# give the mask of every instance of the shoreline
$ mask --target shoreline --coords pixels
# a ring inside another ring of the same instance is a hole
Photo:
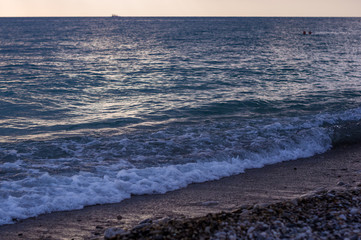
[[[159,219],[174,218],[188,218],[205,216],[209,213],[228,212],[233,211],[244,205],[250,204],[273,203],[293,199],[307,193],[321,188],[332,189],[341,183],[352,186],[361,181],[361,144],[339,146],[325,153],[308,158],[287,161],[270,165],[257,169],[250,169],[241,174],[209,182],[192,184],[185,188],[163,194],[135,196],[120,203],[91,206],[83,209],[64,212],[56,212],[20,221],[14,224],[0,226],[0,239],[37,239],[41,238],[52,239],[102,239],[107,228],[115,228],[129,229],[139,224],[139,222]]]

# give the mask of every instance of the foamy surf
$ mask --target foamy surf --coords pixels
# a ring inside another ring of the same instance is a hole
[[[51,176],[47,172],[35,178],[30,177],[17,181],[8,182],[3,180],[1,187],[2,195],[7,195],[1,199],[0,218],[0,224],[8,224],[20,219],[36,216],[40,214],[56,211],[60,211],[78,209],[88,205],[119,202],[130,197],[133,194],[137,195],[148,194],[163,193],[185,187],[190,184],[203,182],[241,173],[246,169],[263,167],[265,165],[309,156],[326,151],[330,145],[314,145],[316,142],[308,143],[305,141],[298,146],[288,149],[279,150],[272,153],[268,153],[266,157],[261,154],[251,154],[249,159],[231,158],[225,161],[216,161],[192,163],[159,167],[153,167],[141,169],[132,168],[119,171],[109,175],[99,176],[93,173],[82,172],[76,175],[70,177],[60,176]]]
[[[1,164],[1,169],[9,174],[2,179],[1,188],[0,224],[9,224],[15,221],[55,211],[80,209],[88,205],[119,202],[134,195],[163,193],[185,187],[190,184],[214,180],[240,173],[252,168],[260,168],[265,165],[312,156],[327,151],[331,146],[332,141],[329,129],[318,126],[324,123],[323,116],[318,116],[316,121],[300,124],[298,117],[294,119],[294,126],[290,121],[283,125],[279,122],[263,126],[259,126],[257,132],[255,127],[246,129],[255,138],[247,145],[242,146],[242,140],[236,148],[243,148],[242,156],[231,156],[231,151],[215,158],[202,159],[183,164],[169,163],[151,167],[137,163],[138,167],[120,158],[118,162],[107,162],[105,156],[111,152],[111,148],[105,149],[101,147],[96,149],[103,149],[103,156],[97,155],[98,159],[88,166],[83,165],[86,159],[81,164],[81,158],[90,152],[94,152],[94,149],[81,153],[80,148],[86,148],[100,143],[94,140],[89,142],[78,142],[77,144],[83,146],[73,146],[71,160],[64,158],[52,159],[36,164],[36,160],[29,166],[25,157],[31,157],[31,155],[23,155],[14,150],[7,150],[8,156],[21,158],[13,162]],[[173,136],[174,140],[170,139],[170,134],[164,130],[154,134],[161,140],[161,135],[166,137],[170,143],[175,144],[175,139],[180,136]],[[67,141],[62,142],[58,140],[56,144],[69,147]],[[183,140],[191,134],[185,131],[182,136]],[[130,140],[118,139],[118,143],[123,143]],[[199,136],[198,141],[205,141],[203,136]],[[114,147],[114,137],[109,144]],[[138,161],[144,160],[145,156],[139,157]],[[81,169],[76,172],[71,167]],[[210,138],[205,139],[211,145]],[[245,133],[244,129],[240,130],[233,129]],[[74,139],[70,142],[74,145]],[[146,153],[140,151],[140,155]],[[106,139],[102,139],[103,144]],[[196,148],[204,144],[199,144]],[[35,151],[35,155],[40,154]],[[328,116],[327,121],[331,120]]]
[[[55,211],[79,209],[89,205],[119,202],[134,195],[163,193],[185,187],[192,183],[200,183],[242,173],[247,169],[260,168],[268,164],[308,157],[325,152],[332,147],[332,143],[336,141],[334,136],[340,137],[340,132],[334,133],[342,126],[349,126],[361,120],[361,109],[357,108],[336,114],[320,114],[302,119],[298,117],[292,118],[272,119],[268,125],[256,120],[243,127],[231,124],[222,132],[232,132],[233,138],[223,138],[223,144],[229,148],[219,150],[219,140],[213,124],[209,125],[208,131],[202,124],[202,134],[196,134],[200,127],[194,126],[181,130],[171,128],[158,131],[134,134],[132,139],[124,136],[113,136],[107,139],[86,138],[60,139],[47,142],[27,142],[25,146],[29,152],[24,152],[24,143],[19,143],[18,149],[1,149],[3,157],[14,160],[0,164],[3,174],[0,191],[0,224],[9,224],[19,220]],[[175,153],[172,145],[178,145],[181,141],[186,147],[194,143],[193,150],[185,151],[190,156],[180,161],[173,156],[182,156],[185,152]],[[160,151],[148,151],[156,139]],[[125,152],[132,162],[121,157],[121,152]],[[346,131],[341,139],[350,138],[350,133]],[[46,152],[43,148],[48,148],[53,147],[52,151]],[[151,165],[149,158],[159,158],[153,160]],[[55,148],[62,153],[56,153]],[[168,162],[163,161],[168,156]],[[186,163],[176,162],[191,161]]]

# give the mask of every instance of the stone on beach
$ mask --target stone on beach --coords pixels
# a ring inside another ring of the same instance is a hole
[[[116,238],[118,235],[118,237],[122,235],[129,233],[123,229],[119,228],[110,228],[106,230],[104,234],[104,238],[105,240],[112,239]]]

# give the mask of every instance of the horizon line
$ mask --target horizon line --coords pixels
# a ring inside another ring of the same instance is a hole
[[[275,18],[292,18],[290,17],[299,18],[361,18],[361,16],[275,16],[277,15],[264,16],[213,16],[164,16],[148,15],[150,16],[144,15],[146,16],[128,16],[116,15],[117,18],[143,18],[147,17],[152,18],[163,18],[161,17],[168,18],[257,18],[263,18],[261,17],[268,18],[266,17]],[[99,18],[112,18],[112,15],[101,15],[97,16],[0,16],[0,18],[92,18],[90,17]]]

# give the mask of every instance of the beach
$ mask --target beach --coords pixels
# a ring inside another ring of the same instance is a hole
[[[46,214],[10,225],[0,226],[0,239],[103,239],[105,231],[110,228],[130,229],[143,223],[168,219],[181,219],[205,216],[210,213],[229,212],[235,211],[245,205],[267,204],[294,199],[314,191],[351,188],[361,183],[361,144],[342,145],[325,153],[308,158],[293,160],[266,166],[259,169],[249,169],[244,173],[219,180],[196,184],[192,184],[185,188],[163,194],[135,196],[120,203],[92,206],[79,210]]]
[[[348,186],[357,182],[359,167],[352,167],[344,158],[356,159],[358,147],[345,147],[345,143],[361,143],[361,126],[360,45],[361,26],[358,18],[315,18],[177,17],[126,17],[117,19],[106,17],[60,18],[30,18],[1,18],[0,31],[6,33],[0,36],[1,47],[0,96],[0,226],[3,239],[35,239],[42,238],[67,239],[102,238],[106,229],[114,227],[129,229],[143,222],[154,222],[154,219],[199,217],[222,211],[231,212],[246,204],[278,202],[296,197],[323,187]],[[313,34],[304,35],[305,25]]]

